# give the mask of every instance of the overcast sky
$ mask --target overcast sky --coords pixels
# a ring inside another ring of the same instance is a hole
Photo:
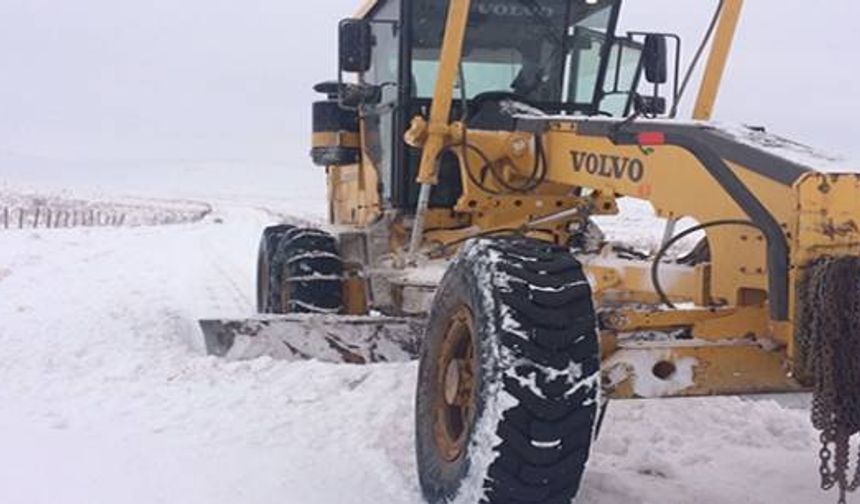
[[[360,2],[353,0],[88,0],[0,0],[0,153],[57,159],[146,160],[236,160],[304,163],[307,159],[310,103],[315,97],[310,88],[315,82],[335,77],[336,21],[350,14]],[[860,117],[860,76],[855,55],[860,44],[860,3],[847,0],[812,2],[808,0],[749,0],[717,110],[718,119],[767,125],[776,132],[860,159],[860,142],[855,140],[855,118]],[[689,57],[715,4],[714,0],[629,0],[623,20],[625,28],[675,31],[684,35]]]

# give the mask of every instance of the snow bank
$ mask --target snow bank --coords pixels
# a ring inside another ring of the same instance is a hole
[[[622,198],[618,200],[620,214],[613,216],[597,216],[593,217],[594,222],[598,225],[608,241],[614,243],[622,243],[644,253],[654,253],[660,248],[666,229],[667,219],[657,217],[650,203],[632,198]],[[702,232],[697,232],[683,239],[666,256],[670,258],[675,257],[691,250],[706,235]],[[692,218],[683,218],[676,224],[675,235],[699,224]]]

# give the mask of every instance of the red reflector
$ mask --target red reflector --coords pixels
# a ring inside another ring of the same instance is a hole
[[[639,144],[644,146],[655,145],[661,145],[665,144],[666,139],[664,133],[660,132],[643,132],[638,135],[638,140]]]

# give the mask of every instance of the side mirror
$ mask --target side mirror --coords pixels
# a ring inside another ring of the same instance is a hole
[[[648,34],[646,37],[643,50],[643,63],[645,71],[645,77],[648,82],[654,84],[665,84],[668,80],[668,46],[666,37],[662,35]]]
[[[342,72],[355,73],[362,73],[368,71],[371,66],[372,38],[372,32],[370,23],[361,19],[348,19],[341,21],[339,27],[339,64]]]

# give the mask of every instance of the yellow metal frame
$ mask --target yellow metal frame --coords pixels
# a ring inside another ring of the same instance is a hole
[[[767,305],[768,276],[765,236],[750,228],[726,226],[707,230],[711,261],[697,266],[668,265],[662,269],[667,295],[684,309],[662,309],[650,278],[650,262],[615,259],[611,254],[582,258],[600,304],[604,330],[602,334],[606,374],[614,381],[616,397],[640,397],[646,388],[657,395],[689,395],[789,391],[800,386],[791,373],[799,372],[793,317],[798,310],[795,292],[807,263],[823,255],[860,254],[860,209],[856,204],[860,183],[856,176],[810,173],[792,186],[769,179],[739,163],[726,164],[782,226],[791,251],[790,321],[771,321]],[[552,120],[540,138],[526,132],[468,131],[469,144],[476,145],[510,183],[527,181],[537,153],[537,141],[542,142],[547,168],[546,180],[530,194],[493,194],[475,185],[467,170],[485,162],[464,145],[465,125],[450,119],[471,0],[450,0],[433,103],[428,120],[416,116],[403,141],[423,150],[417,182],[431,185],[437,182],[436,161],[442,149],[452,149],[460,159],[464,193],[454,208],[429,210],[425,216],[424,247],[456,243],[479,232],[514,229],[545,240],[566,243],[572,226],[582,226],[589,215],[617,213],[616,199],[625,196],[649,201],[659,216],[670,218],[692,217],[701,222],[749,218],[691,152],[671,145],[658,145],[646,151],[637,146],[617,146],[609,138],[582,134],[571,119]],[[365,155],[361,165],[329,169],[336,223],[365,226],[381,216],[377,171]],[[724,0],[693,114],[698,120],[711,118],[743,8],[743,0]],[[641,177],[613,177],[572,169],[571,156],[578,153],[635,159],[642,163]],[[631,336],[643,332],[680,332],[689,339],[648,346]],[[407,245],[411,223],[403,215],[391,224],[391,246],[394,251]],[[676,373],[692,369],[689,382],[675,387],[642,387],[657,378],[671,384],[673,377],[659,378],[668,368]],[[366,16],[378,2],[368,0],[356,16]],[[640,364],[654,358],[654,369],[643,368]],[[319,142],[347,141],[328,138]]]
[[[451,141],[452,129],[449,124],[451,107],[453,102],[454,86],[459,76],[459,68],[469,15],[471,0],[450,0],[448,15],[441,50],[439,65],[425,142],[424,142],[417,180],[420,184],[434,184],[438,182],[435,168],[438,157],[445,145]]]
[[[692,117],[697,120],[711,120],[718,94],[740,18],[744,0],[724,0],[718,26],[715,33],[711,52],[701,84],[699,93]]]
[[[362,18],[366,17],[379,2],[379,0],[366,0],[356,11],[353,16],[355,18]]]

